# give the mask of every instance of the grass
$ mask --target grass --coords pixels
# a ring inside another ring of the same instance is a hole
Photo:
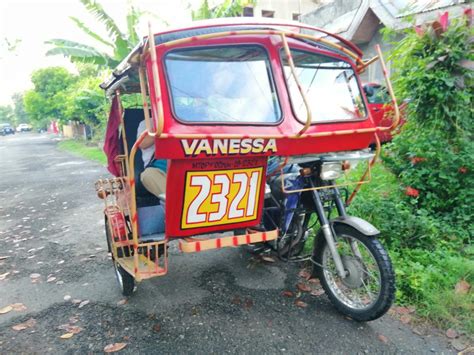
[[[66,140],[59,142],[58,146],[60,150],[67,151],[77,156],[83,157],[83,158],[99,162],[103,165],[106,165],[107,161],[105,154],[101,149],[96,146],[88,146],[86,142],[77,140],[71,140]]]

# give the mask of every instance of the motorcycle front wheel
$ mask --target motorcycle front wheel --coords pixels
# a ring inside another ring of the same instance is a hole
[[[395,292],[395,277],[389,256],[379,241],[373,237],[366,236],[351,227],[343,225],[335,225],[337,248],[347,275],[342,279],[337,273],[335,264],[325,238],[321,232],[318,235],[313,254],[313,275],[319,278],[322,286],[333,305],[342,313],[358,321],[369,321],[377,319],[387,312],[394,300]]]

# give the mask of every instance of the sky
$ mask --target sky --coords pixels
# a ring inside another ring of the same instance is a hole
[[[76,27],[69,17],[74,16],[83,21],[101,35],[106,33],[78,0],[0,0],[0,105],[11,104],[11,95],[16,92],[21,92],[33,87],[29,79],[32,72],[36,69],[57,65],[65,67],[74,72],[74,67],[67,59],[60,56],[46,56],[45,54],[49,47],[43,42],[55,38],[62,38],[96,46],[96,42]],[[134,5],[141,9],[157,15],[172,25],[179,25],[191,20],[189,6],[196,8],[201,1],[197,0],[134,0]],[[120,28],[125,29],[125,16],[129,0],[100,0],[107,13],[118,22]],[[167,26],[157,18],[149,17],[143,19],[139,29],[139,34],[146,35],[148,18],[150,18],[155,32]],[[19,42],[16,48],[13,52],[7,50],[6,39],[11,43]]]

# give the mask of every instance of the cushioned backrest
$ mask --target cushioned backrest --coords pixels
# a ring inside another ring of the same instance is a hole
[[[124,116],[124,125],[126,137],[127,144],[129,152],[133,146],[136,140],[137,132],[138,127],[141,121],[144,120],[144,114],[143,109],[125,109]],[[135,157],[135,173],[143,171],[144,167],[143,163],[141,150],[137,150]]]
[[[135,163],[135,183],[137,202],[137,206],[140,207],[159,205],[159,199],[155,196],[148,192],[141,182],[139,177],[141,172],[144,170],[144,165],[142,157],[142,153],[139,148],[136,153],[134,161]],[[128,150],[130,151],[136,141],[137,131],[140,122],[144,120],[144,114],[143,109],[125,109],[124,116],[124,125]]]

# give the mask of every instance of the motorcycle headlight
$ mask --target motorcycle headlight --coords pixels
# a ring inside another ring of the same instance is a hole
[[[323,180],[335,180],[342,176],[342,167],[340,162],[327,162],[322,164],[320,178]]]

